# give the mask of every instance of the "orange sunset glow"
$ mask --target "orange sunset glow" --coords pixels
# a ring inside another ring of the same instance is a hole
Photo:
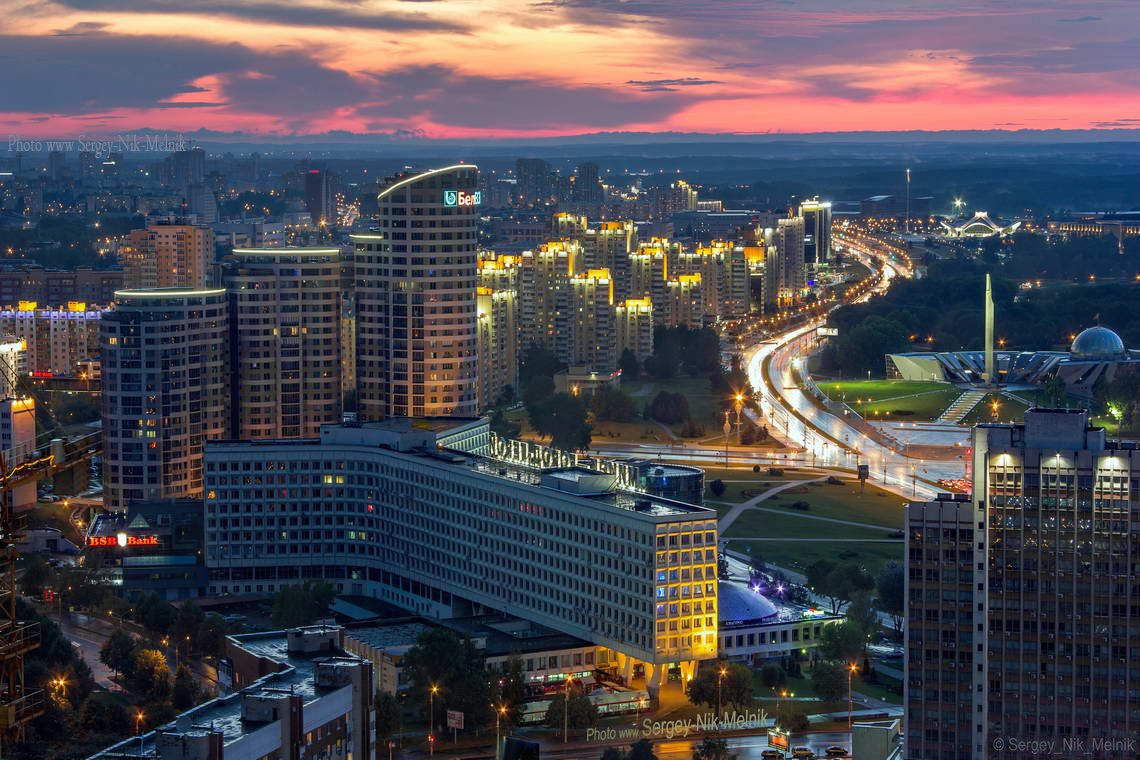
[[[799,3],[762,0],[384,0],[283,2],[140,0],[13,0],[0,20],[8,64],[0,117],[9,134],[47,137],[106,134],[138,128],[289,136],[345,132],[449,138],[543,137],[609,131],[735,133],[907,130],[1132,128],[1140,126],[1140,60],[1136,35],[1140,4],[1126,0],[1075,3],[1050,0],[805,0]]]

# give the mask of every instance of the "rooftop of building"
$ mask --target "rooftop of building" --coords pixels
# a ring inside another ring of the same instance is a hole
[[[109,760],[113,758],[153,758],[157,756],[157,743],[161,734],[201,735],[220,732],[223,736],[223,744],[229,744],[249,732],[262,728],[263,724],[248,724],[242,717],[242,694],[273,693],[299,695],[306,704],[327,692],[335,691],[341,687],[323,687],[318,684],[317,671],[318,664],[338,661],[356,663],[361,659],[338,648],[314,652],[293,652],[288,645],[289,631],[277,631],[229,636],[230,640],[249,653],[279,663],[281,669],[257,680],[240,691],[208,701],[179,715],[176,719],[140,736],[127,739],[92,756],[91,760]],[[340,626],[310,626],[296,631],[315,635],[332,634],[341,631]]]
[[[493,614],[467,617],[432,620],[416,616],[372,620],[351,624],[345,628],[345,636],[398,657],[417,642],[418,637],[429,631],[444,628],[470,639],[474,647],[485,657],[500,657],[515,654],[521,655],[590,646],[590,642],[540,625],[504,614]]]
[[[599,468],[568,464],[572,455],[541,447],[544,461],[522,462],[490,454],[441,447],[439,439],[485,423],[485,418],[394,418],[386,421],[322,426],[320,439],[210,441],[206,448],[236,445],[255,447],[291,447],[319,445],[337,445],[387,450],[397,456],[414,457],[429,461],[437,467],[475,473],[528,486],[553,490],[571,497],[655,517],[690,515],[697,518],[715,517],[715,512],[707,508],[621,488],[616,476]]]

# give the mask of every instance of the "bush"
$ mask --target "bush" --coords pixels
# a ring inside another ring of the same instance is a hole
[[[794,501],[790,506],[794,509],[800,511],[810,511],[810,505],[807,501]]]
[[[718,498],[722,496],[725,493],[726,489],[725,483],[720,479],[716,479],[710,482],[709,487],[711,493]]]
[[[775,467],[769,467],[767,471],[769,476],[774,477],[781,477],[784,473],[783,469]]]
[[[756,474],[760,473],[761,469],[759,465],[753,465],[752,469],[753,473],[757,473]]]

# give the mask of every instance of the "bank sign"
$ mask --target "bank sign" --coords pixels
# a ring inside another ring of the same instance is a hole
[[[444,207],[466,207],[477,206],[481,204],[481,191],[449,190],[443,190],[443,203]]]

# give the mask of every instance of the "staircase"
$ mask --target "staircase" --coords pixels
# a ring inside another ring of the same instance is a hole
[[[969,414],[986,396],[986,392],[977,390],[969,390],[964,392],[953,402],[946,409],[935,421],[936,423],[949,424],[957,424]]]

